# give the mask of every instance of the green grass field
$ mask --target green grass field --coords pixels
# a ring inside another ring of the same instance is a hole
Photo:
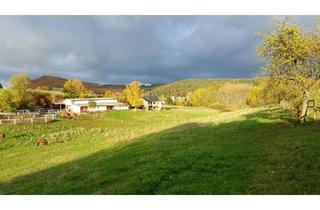
[[[299,124],[291,120],[290,116],[276,109],[246,109],[222,113],[208,109],[196,108],[178,108],[159,112],[130,111],[126,112],[112,112],[87,116],[76,120],[63,120],[45,125],[32,125],[0,126],[0,132],[5,132],[8,138],[0,144],[0,194],[320,194],[320,124],[316,122]],[[35,141],[42,137],[48,139],[49,146],[36,147]]]

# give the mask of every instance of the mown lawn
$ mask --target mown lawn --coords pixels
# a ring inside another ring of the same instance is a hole
[[[76,120],[65,120],[45,125],[36,125],[0,126],[0,132],[5,132],[8,137],[5,142],[0,142],[0,194],[320,194],[320,125],[317,121],[298,125],[290,116],[276,109],[246,109],[233,112],[223,113],[207,109],[180,108],[158,112],[114,112],[91,116]],[[49,146],[37,147],[34,142],[41,137],[49,139]]]

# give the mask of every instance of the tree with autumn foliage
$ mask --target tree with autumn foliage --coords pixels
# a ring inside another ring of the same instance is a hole
[[[125,99],[132,107],[137,108],[141,107],[143,104],[142,98],[144,95],[144,93],[142,89],[141,88],[141,83],[138,81],[134,81],[127,85],[126,87],[123,91],[123,95]]]
[[[106,90],[104,93],[104,97],[112,97],[113,95],[111,91],[110,90]]]
[[[269,75],[273,90],[277,90],[275,92],[279,100],[283,99],[293,103],[297,111],[299,120],[301,121],[305,121],[307,115],[308,107],[309,93],[320,85],[318,81],[320,74],[320,28],[318,27],[314,30],[306,31],[302,26],[295,24],[289,24],[287,18],[284,22],[276,21],[273,30],[267,33],[259,33],[263,38],[263,42],[258,49],[258,55],[266,60],[265,72]]]
[[[8,112],[12,112],[16,110],[16,105],[13,100],[13,96],[11,91],[8,89],[0,89],[0,110],[3,111]]]
[[[85,86],[82,82],[82,81],[76,79],[74,80],[70,80],[66,81],[63,88],[63,92],[65,93],[67,97],[72,98],[82,97],[83,96],[88,92],[86,87]]]
[[[16,109],[20,109],[31,108],[35,105],[34,100],[33,94],[28,90],[30,83],[30,81],[27,74],[19,74],[12,76],[9,80],[9,88],[7,89],[1,89],[0,94],[0,108],[5,111],[15,111]]]
[[[30,83],[30,80],[27,74],[21,73],[23,74],[18,74],[13,76],[9,79],[9,83],[10,85],[9,89],[11,92],[13,98],[12,98],[16,108],[18,109],[31,108],[32,108],[34,104],[33,95],[28,91]]]

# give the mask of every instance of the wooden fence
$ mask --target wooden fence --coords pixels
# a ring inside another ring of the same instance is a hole
[[[15,125],[18,124],[31,124],[48,123],[54,121],[56,117],[54,116],[56,115],[46,115],[42,117],[20,118],[14,119],[0,119],[0,125],[6,125],[11,124]]]

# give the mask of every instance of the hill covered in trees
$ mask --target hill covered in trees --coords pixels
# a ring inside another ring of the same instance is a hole
[[[49,76],[45,75],[33,80],[31,80],[30,87],[33,89],[46,87],[47,88],[50,90],[59,89],[63,89],[63,87],[67,79],[55,76]],[[106,87],[106,86],[94,83],[87,82],[83,82],[86,87],[87,88],[93,92],[103,94],[107,89],[111,89],[111,87],[110,86]]]
[[[45,75],[38,78],[31,80],[30,85],[30,89],[44,88],[44,87],[50,90],[57,90],[61,89],[62,90],[65,83],[68,79],[55,76],[54,76]],[[94,93],[101,94],[105,93],[106,90],[117,91],[121,91],[125,88],[126,84],[101,84],[89,82],[83,82],[83,83],[87,89],[88,89],[94,92]],[[146,90],[144,91],[149,91],[156,87],[163,85],[164,84],[158,83],[156,84],[142,85],[142,89]]]
[[[67,79],[55,76],[49,76],[45,75],[30,81],[30,88],[32,89],[36,89],[42,87],[46,87],[51,90],[52,89],[56,89],[63,88],[64,83],[68,80]]]
[[[217,85],[221,85],[225,83],[239,83],[254,84],[258,83],[259,79],[257,78],[246,78],[242,79],[194,79],[180,80],[172,83],[159,86],[152,89],[145,94],[159,96],[179,96],[183,97],[185,96],[190,92],[192,92],[200,88],[206,88]]]

